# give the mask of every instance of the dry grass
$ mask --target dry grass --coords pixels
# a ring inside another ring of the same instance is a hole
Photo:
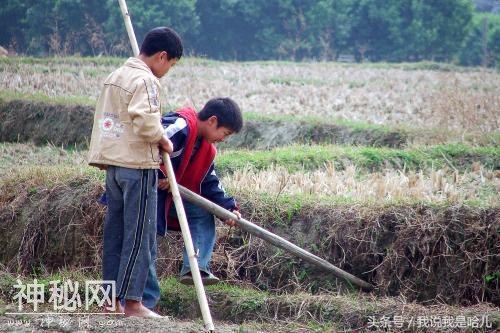
[[[75,150],[69,151],[60,147],[56,147],[52,145],[38,146],[32,144],[10,143],[0,143],[0,172],[3,177],[7,176],[11,171],[15,171],[20,169],[27,168],[34,166],[45,166],[56,165],[60,167],[67,165],[87,165],[87,151],[81,151]]]
[[[354,198],[358,201],[421,201],[458,203],[468,200],[476,200],[488,205],[497,205],[500,191],[500,171],[487,169],[477,162],[472,164],[472,172],[456,171],[448,168],[411,171],[388,169],[384,171],[367,173],[357,169],[355,165],[349,165],[343,170],[337,170],[332,162],[328,162],[325,167],[314,171],[289,172],[284,166],[274,166],[259,171],[250,167],[239,169],[222,177],[222,181],[227,188],[233,191],[240,192],[244,189],[249,192],[264,193],[274,196],[282,194],[343,197]],[[56,165],[64,170],[64,166],[86,166],[87,151],[70,151],[54,146],[37,146],[30,144],[18,144],[0,143],[1,164],[0,171],[4,177],[13,171],[34,166],[47,166]]]
[[[415,201],[456,203],[473,200],[488,205],[498,205],[500,192],[500,171],[487,169],[477,162],[472,163],[471,171],[459,171],[448,168],[420,170],[421,171],[390,169],[374,172],[367,172],[351,164],[343,170],[337,170],[332,162],[327,162],[324,168],[313,171],[300,170],[296,172],[287,171],[286,166],[275,165],[260,171],[250,167],[236,169],[231,173],[222,176],[222,182],[230,191],[241,192],[243,188],[246,192],[264,193],[274,196],[285,194],[289,195],[328,196],[352,198],[358,201]],[[30,144],[0,143],[0,171],[5,178],[12,172],[22,168],[28,169],[34,166],[51,166],[55,165],[63,171],[65,166],[86,166],[87,151],[74,150],[70,151],[50,145],[46,146],[37,146]]]
[[[337,171],[332,163],[328,163],[324,169],[308,172],[291,173],[283,167],[279,166],[260,171],[248,168],[243,170],[237,170],[232,174],[224,177],[223,182],[228,188],[237,189],[273,195],[288,194],[294,195],[301,194],[316,196],[332,196],[349,197],[361,201],[404,200],[414,200],[432,202],[445,202],[455,203],[467,200],[479,200],[491,205],[497,205],[500,192],[500,173],[496,171],[486,170],[478,163],[473,165],[473,172],[460,172],[448,169],[431,170],[418,172],[412,171],[391,170],[360,175],[353,164],[342,171]]]
[[[200,108],[209,98],[217,96],[231,96],[241,105],[244,111],[251,111],[267,115],[310,116],[334,119],[359,120],[379,124],[430,127],[440,126],[442,130],[454,130],[469,132],[498,130],[500,120],[500,73],[484,70],[452,73],[426,70],[405,70],[393,67],[376,68],[360,65],[345,66],[333,63],[262,63],[196,62],[187,60],[176,66],[163,81],[169,109],[188,104]],[[92,64],[64,64],[50,62],[46,64],[0,64],[0,88],[26,93],[40,92],[52,96],[88,96],[96,100],[103,80],[115,67]]]
[[[429,114],[431,120],[437,120],[437,125],[441,128],[456,129],[471,133],[480,133],[496,131],[500,128],[500,89],[491,87],[486,89],[480,89],[477,85],[465,86],[456,75],[449,74],[441,79],[441,86],[437,91],[433,92],[431,100],[431,111],[437,116],[435,117]]]

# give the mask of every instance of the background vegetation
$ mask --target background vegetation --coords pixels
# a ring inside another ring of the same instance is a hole
[[[415,61],[428,60],[454,62],[466,65],[498,66],[500,62],[500,16],[485,11],[498,11],[494,1],[464,0],[431,1],[415,0],[321,0],[317,1],[285,0],[268,1],[220,0],[203,1],[191,0],[129,0],[128,5],[139,42],[150,28],[164,25],[173,27],[182,35],[189,53],[225,60],[306,59],[332,60],[336,59],[382,61]],[[113,0],[100,1],[96,0],[4,0],[0,12],[0,44],[18,53],[33,55],[127,55],[130,50],[117,2]]]

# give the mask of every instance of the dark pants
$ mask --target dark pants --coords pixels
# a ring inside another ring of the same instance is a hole
[[[116,281],[116,294],[119,299],[125,299],[141,301],[148,276],[153,274],[156,281],[156,272],[150,272],[155,265],[156,245],[156,216],[157,194],[157,171],[153,169],[139,170],[113,166],[109,166],[106,173],[106,194],[108,207],[104,225],[103,246],[103,280]]]

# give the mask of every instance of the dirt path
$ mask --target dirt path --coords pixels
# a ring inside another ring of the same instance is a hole
[[[108,333],[115,332],[135,332],[139,333],[158,332],[186,333],[191,332],[203,332],[205,331],[201,320],[197,321],[180,321],[167,318],[153,319],[114,317],[99,315],[4,315],[0,317],[0,332],[77,332],[81,333],[92,332]],[[242,332],[239,325],[217,322],[215,322],[216,332],[226,333],[233,332]]]

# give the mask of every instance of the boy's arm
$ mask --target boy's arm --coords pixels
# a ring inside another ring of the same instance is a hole
[[[174,159],[179,156],[180,156],[184,148],[188,134],[189,130],[185,119],[175,115],[173,112],[161,118],[161,122],[163,127],[164,135],[172,142],[173,146],[173,153],[170,159]]]
[[[201,186],[201,195],[207,199],[228,210],[233,211],[238,211],[239,208],[234,198],[227,195],[215,171],[214,167],[214,163],[212,163],[206,176],[203,180]]]
[[[226,209],[234,213],[240,220],[241,216],[238,205],[233,197],[227,196],[218,177],[215,172],[214,163],[212,162],[207,175],[202,182],[201,187],[201,195],[209,200]],[[224,221],[224,223],[232,227],[237,225],[235,220],[229,219]]]
[[[161,113],[158,92],[158,88],[152,80],[147,80],[141,79],[138,82],[135,90],[128,106],[128,113],[130,117],[132,125],[132,129],[136,135],[144,139],[144,141],[151,143],[159,143],[163,138],[163,129],[161,125]]]
[[[172,152],[170,153],[170,157],[174,171],[176,170],[180,164],[182,157],[189,130],[185,120],[174,113],[169,113],[161,118],[164,133],[164,137],[168,138],[172,144]],[[169,185],[168,180],[164,179],[166,172],[162,163],[160,166],[162,173],[159,174],[159,190],[169,190]]]

